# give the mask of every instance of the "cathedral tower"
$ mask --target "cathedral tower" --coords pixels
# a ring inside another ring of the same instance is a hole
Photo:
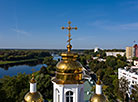
[[[69,26],[67,27],[62,27],[62,29],[68,29],[69,31],[68,38],[69,36],[67,48],[67,52],[61,54],[62,58],[62,60],[61,61],[57,63],[56,68],[57,66],[56,72],[56,76],[52,78],[53,86],[53,102],[84,102],[83,93],[84,95],[84,86],[82,76],[82,71],[83,67],[82,66],[77,60],[78,55],[77,54],[72,52],[71,50],[72,46],[70,43],[71,40],[73,40],[69,37],[71,37],[70,31],[73,29],[77,30],[77,27],[72,27],[70,26],[71,22],[68,22]]]

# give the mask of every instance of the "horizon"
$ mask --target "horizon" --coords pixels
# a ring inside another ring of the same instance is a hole
[[[0,50],[67,50],[67,48],[58,48],[60,49],[56,48],[58,49],[54,49],[50,48],[52,49],[42,48],[43,49],[37,48],[29,48],[31,49],[27,48],[0,48]],[[120,48],[117,49],[113,48],[109,49],[103,48],[105,49],[99,48],[101,50],[127,50],[122,48],[123,49],[118,49]],[[94,50],[94,48],[89,49],[87,48],[83,49],[79,48],[77,49],[71,49],[72,51],[75,50]]]
[[[78,30],[71,30],[72,39],[71,44],[73,45],[73,49],[93,49],[97,47],[104,49],[125,49],[126,46],[133,46],[134,42],[138,43],[138,29],[138,1],[136,0],[97,0],[72,0],[68,1],[58,0],[59,1],[53,0],[47,0],[45,1],[41,0],[37,1],[31,0],[11,0],[13,1],[5,0],[1,0],[0,3],[0,8],[1,6],[0,13],[0,48],[7,49],[15,49],[13,48],[20,49],[66,49],[67,41],[67,37],[68,31],[60,29],[62,26],[67,27],[68,25],[68,21],[72,22],[71,26],[73,27],[77,26]]]

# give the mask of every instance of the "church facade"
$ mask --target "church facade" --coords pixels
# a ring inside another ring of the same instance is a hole
[[[78,54],[72,52],[71,50],[72,46],[70,43],[71,39],[70,37],[71,37],[70,31],[73,29],[77,29],[77,27],[74,27],[74,28],[70,26],[71,22],[68,22],[69,26],[67,27],[62,27],[62,29],[66,29],[69,30],[69,36],[68,34],[69,40],[68,38],[67,52],[61,54],[62,58],[63,59],[59,62],[58,63],[56,67],[57,67],[56,71],[56,75],[52,80],[54,87],[53,99],[54,101],[52,102],[84,102],[84,89],[83,72],[82,73],[83,69],[82,65],[77,61]]]

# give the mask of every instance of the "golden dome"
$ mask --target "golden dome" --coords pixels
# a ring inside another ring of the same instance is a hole
[[[97,95],[99,94],[95,94],[92,98],[91,96],[90,102],[106,102],[106,99],[104,95],[103,94]]]
[[[43,99],[42,94],[41,96],[40,92],[31,93],[29,92],[25,95],[24,100],[26,102],[44,102]]]
[[[57,65],[57,71],[60,72],[65,72],[65,73],[69,72],[72,73],[70,72],[75,73],[82,72],[82,68],[81,64],[77,61],[76,62],[74,61],[60,61]]]
[[[62,56],[62,60],[58,63],[56,67],[57,67],[56,72],[56,77],[55,77],[51,80],[55,82],[58,84],[81,84],[83,83],[82,76],[82,70],[83,68],[81,64],[79,63],[81,62],[76,61],[76,60],[78,56],[76,53],[68,52],[64,53],[62,53],[61,56]]]

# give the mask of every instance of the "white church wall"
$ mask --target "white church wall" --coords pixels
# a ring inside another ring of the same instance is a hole
[[[65,84],[63,85],[57,84],[53,82],[54,86],[54,90],[53,88],[54,92],[53,99],[54,101],[52,102],[58,102],[59,99],[58,99],[57,95],[56,90],[59,90],[60,96],[60,102],[66,102],[66,92],[70,91],[73,92],[73,102],[84,102],[84,85],[82,84]]]

